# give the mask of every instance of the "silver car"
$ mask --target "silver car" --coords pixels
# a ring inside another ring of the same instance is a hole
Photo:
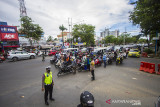
[[[9,52],[7,59],[14,61],[20,60],[23,59],[32,59],[36,57],[36,54],[34,53],[30,53],[22,51],[11,51],[13,52]]]

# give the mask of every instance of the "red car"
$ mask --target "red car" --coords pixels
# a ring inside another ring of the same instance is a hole
[[[48,55],[50,56],[55,55],[57,51],[56,50],[52,50],[48,52],[50,53]]]

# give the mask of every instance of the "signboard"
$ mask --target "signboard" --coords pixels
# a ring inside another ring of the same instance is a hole
[[[64,46],[69,46],[69,43],[64,43]]]
[[[16,33],[1,33],[1,38],[2,42],[4,40],[18,40],[18,34]]]
[[[3,33],[16,33],[16,27],[12,27],[4,26],[0,26],[0,32]]]

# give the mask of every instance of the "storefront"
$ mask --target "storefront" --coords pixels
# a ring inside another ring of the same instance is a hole
[[[2,49],[0,49],[2,53],[5,49],[6,50],[17,49],[15,48],[19,47],[19,40],[17,31],[17,27],[15,26],[1,25],[0,26],[0,37],[1,47],[0,48]]]

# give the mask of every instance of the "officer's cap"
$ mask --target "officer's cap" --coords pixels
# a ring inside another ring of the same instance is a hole
[[[49,66],[47,67],[45,68],[47,69],[51,69],[51,67]]]

